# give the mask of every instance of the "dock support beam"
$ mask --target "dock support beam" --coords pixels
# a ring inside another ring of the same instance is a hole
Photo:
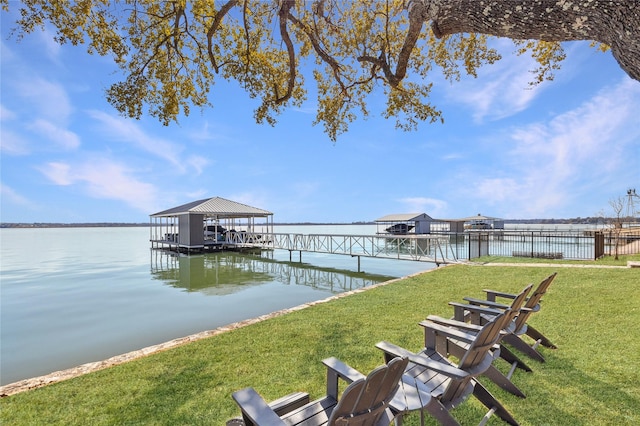
[[[351,256],[353,257],[357,257],[357,272],[361,272],[361,257],[360,255],[356,255],[352,254]]]
[[[299,263],[302,263],[302,250],[299,250]],[[292,252],[295,251],[290,249],[289,252],[290,256],[289,257],[289,261],[292,262]]]

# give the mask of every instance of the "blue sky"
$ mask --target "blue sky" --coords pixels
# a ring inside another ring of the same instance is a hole
[[[117,77],[111,59],[87,55],[83,48],[55,45],[49,32],[37,32],[20,41],[8,37],[11,16],[2,12],[0,121],[1,129],[1,222],[147,222],[149,214],[197,199],[219,196],[272,211],[276,222],[340,222],[369,221],[391,213],[426,213],[437,218],[456,218],[479,214],[507,218],[568,218],[612,214],[609,200],[625,196],[627,189],[640,187],[640,83],[625,76],[609,53],[600,53],[585,43],[567,43],[567,59],[554,80],[532,89],[527,86],[533,64],[530,59],[512,55],[511,43],[498,41],[505,58],[496,65],[484,68],[478,77],[451,84],[434,74],[433,103],[444,111],[445,124],[422,124],[417,131],[408,133],[394,129],[394,120],[385,120],[375,112],[366,120],[359,120],[333,144],[319,126],[313,127],[315,100],[312,94],[303,108],[286,110],[275,127],[255,124],[252,114],[257,103],[232,84],[217,84],[213,91],[213,109],[193,110],[191,116],[167,127],[150,117],[134,120],[121,117],[105,100],[104,91]],[[373,111],[382,101],[381,92],[371,97]]]

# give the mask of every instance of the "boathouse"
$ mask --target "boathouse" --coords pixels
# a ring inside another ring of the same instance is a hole
[[[375,220],[378,234],[386,233],[395,235],[418,234],[429,234],[431,231],[431,224],[434,220],[431,217],[424,213],[408,213],[406,214],[390,214]]]
[[[482,230],[495,229],[504,229],[504,220],[499,218],[486,216],[479,214],[478,215],[460,219],[457,220],[464,223],[464,229],[471,230],[478,229]]]
[[[455,219],[440,219],[437,221],[443,225],[438,231],[445,232],[460,233],[471,230],[504,230],[504,220],[499,218],[479,215]]]
[[[260,235],[273,234],[273,213],[268,211],[219,197],[215,197],[195,201],[150,215],[150,239],[153,248],[167,248],[172,250],[189,252],[194,251],[232,249],[249,245],[259,232]]]

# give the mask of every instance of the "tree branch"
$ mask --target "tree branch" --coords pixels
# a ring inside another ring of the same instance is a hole
[[[415,1],[408,6],[409,18],[409,26],[402,48],[399,53],[395,72],[391,71],[391,67],[388,62],[384,48],[378,58],[367,55],[360,56],[356,59],[361,62],[369,62],[380,68],[383,72],[388,83],[392,88],[396,88],[406,76],[407,68],[413,48],[415,48],[418,39],[422,30],[423,23],[427,20],[427,11],[424,5]]]
[[[219,71],[219,67],[215,58],[213,51],[213,38],[216,32],[220,26],[224,17],[228,14],[230,10],[238,4],[238,0],[230,0],[221,7],[220,11],[216,14],[212,23],[207,32],[207,53],[210,61],[216,73],[220,72]]]
[[[287,21],[290,15],[290,9],[295,4],[295,0],[284,0],[278,13],[280,34],[287,48],[289,65],[289,72],[287,90],[283,97],[278,97],[276,92],[276,98],[275,102],[278,104],[285,102],[291,98],[295,85],[296,70],[295,57],[295,50],[287,29]]]
[[[340,75],[340,66],[339,62],[324,50],[320,44],[313,31],[309,29],[306,25],[290,13],[288,15],[288,19],[306,35],[311,43],[315,51],[322,60],[332,68],[333,74],[335,79],[343,91],[345,90],[345,86]]]
[[[640,3],[636,0],[621,1],[601,0],[582,1],[554,0],[521,1],[509,0],[479,1],[475,0],[411,0],[409,8],[421,6],[427,11],[427,18],[431,20],[434,33],[437,37],[460,33],[478,33],[501,37],[524,40],[530,39],[554,42],[582,40],[592,40],[610,46],[614,57],[626,73],[632,78],[640,81]]]

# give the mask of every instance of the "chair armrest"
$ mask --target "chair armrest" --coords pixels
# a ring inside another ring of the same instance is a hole
[[[431,370],[445,375],[454,379],[460,380],[468,376],[467,372],[447,364],[432,360],[423,355],[414,353],[394,344],[384,341],[376,343],[377,348],[382,350],[385,354],[385,359],[396,357],[406,357],[413,363],[422,366]]]
[[[486,294],[487,300],[491,301],[495,301],[496,297],[499,297],[511,299],[515,299],[517,296],[517,294],[508,293],[489,289],[483,289],[483,290]]]
[[[482,326],[453,319],[447,319],[434,315],[429,315],[425,320],[441,325],[451,327],[455,327],[472,333],[479,332],[482,328]]]
[[[334,357],[326,358],[322,362],[327,368],[326,393],[329,396],[337,400],[339,392],[339,386],[338,379],[342,379],[348,383],[361,379],[366,379],[365,375],[356,370]]]
[[[366,376],[338,359],[334,357],[330,357],[321,361],[327,367],[328,371],[336,374],[340,378],[344,380],[349,384],[357,380],[366,378]]]
[[[425,328],[425,334],[429,332],[434,334],[438,336],[450,338],[462,341],[468,343],[472,343],[475,339],[475,335],[462,331],[452,327],[444,326],[428,321],[422,321],[418,324]]]
[[[485,307],[474,305],[466,304],[455,302],[449,302],[450,306],[463,308],[466,310],[475,312],[481,314],[496,316],[501,314],[504,312],[500,309],[496,309],[489,307]],[[507,309],[510,306],[506,306]]]
[[[280,426],[285,424],[280,418],[268,405],[260,395],[252,388],[246,388],[235,392],[231,395],[240,408],[245,419],[251,421],[251,424],[263,426]]]
[[[510,305],[505,304],[487,300],[479,299],[468,297],[464,297],[463,300],[467,301],[469,304],[490,307],[488,308],[501,309],[505,309],[510,307]]]
[[[495,316],[500,315],[504,311],[485,307],[479,306],[454,302],[449,302],[449,305],[454,308],[454,319],[461,321],[471,321],[469,322],[480,324],[480,316],[482,315]]]

